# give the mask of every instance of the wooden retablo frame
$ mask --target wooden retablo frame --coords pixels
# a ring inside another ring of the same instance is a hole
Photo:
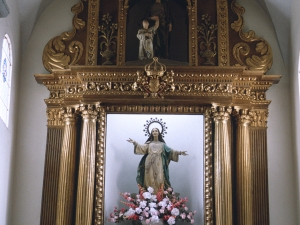
[[[42,225],[81,225],[104,224],[105,143],[106,117],[107,113],[160,114],[201,114],[205,115],[204,175],[204,225],[232,225],[269,224],[268,199],[267,152],[267,129],[268,107],[270,103],[266,98],[266,93],[270,86],[279,82],[280,75],[264,75],[271,68],[273,57],[271,47],[265,39],[256,36],[254,31],[243,31],[243,17],[244,9],[233,0],[216,0],[212,1],[198,0],[168,0],[179,7],[179,12],[185,13],[185,28],[179,31],[185,32],[186,42],[183,47],[172,47],[173,55],[185,54],[184,59],[179,61],[168,59],[151,59],[141,62],[128,53],[137,48],[136,41],[128,30],[135,28],[131,21],[141,19],[139,15],[133,13],[145,0],[121,0],[117,1],[105,0],[83,0],[71,8],[74,14],[72,30],[53,38],[46,44],[43,55],[43,63],[49,74],[35,74],[37,82],[46,86],[51,94],[45,101],[47,105],[48,127],[41,221]]]

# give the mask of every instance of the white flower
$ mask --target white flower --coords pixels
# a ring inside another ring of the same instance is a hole
[[[165,209],[166,208],[162,208],[158,211],[162,214],[163,214]]]
[[[154,215],[157,216],[158,214],[157,210],[153,208],[152,209],[151,207],[150,212],[153,217]]]
[[[140,208],[136,208],[135,211],[138,215],[139,214],[142,212],[142,209]]]
[[[175,218],[171,216],[168,220],[167,219],[168,224],[173,225],[171,224],[175,224]]]
[[[156,203],[152,202],[150,204],[149,202],[149,207],[152,208],[156,208],[157,207]]]
[[[155,215],[150,218],[150,219],[152,223],[158,223],[159,221],[159,219],[157,215]]]
[[[152,194],[154,190],[153,188],[149,186],[147,190],[149,191],[147,192],[150,192]]]
[[[150,199],[151,197],[151,193],[147,192],[145,192],[144,191],[143,196],[145,199]]]
[[[175,208],[174,208],[171,210],[171,214],[175,216],[178,216],[180,212],[179,213],[179,209]]]
[[[135,210],[131,208],[129,208],[129,210],[125,213],[123,214],[127,217],[131,216],[135,214]]]
[[[151,200],[156,202],[157,200],[157,196],[155,195],[151,195]]]
[[[169,198],[167,197],[163,199],[164,202],[168,202],[169,200]]]
[[[172,207],[172,203],[170,203],[167,205],[167,209],[170,211]]]
[[[139,199],[140,197],[139,193],[138,195],[137,193],[136,198]]]
[[[158,205],[164,208],[168,205],[167,204],[165,201],[162,201],[158,203]]]
[[[141,209],[142,208],[145,208],[147,204],[147,202],[145,201],[141,201],[139,205]]]

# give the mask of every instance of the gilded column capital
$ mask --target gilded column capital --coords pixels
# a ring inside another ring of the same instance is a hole
[[[65,107],[67,108],[62,108],[61,111],[63,119],[64,122],[67,123],[75,123],[77,119],[77,114],[75,110],[75,108],[69,107]]]
[[[269,114],[268,109],[251,109],[249,113],[252,117],[251,126],[256,127],[267,127],[267,122]]]
[[[79,110],[82,114],[83,119],[97,119],[98,113],[98,111],[97,106],[90,104],[86,105],[81,105],[79,106]]]
[[[47,108],[46,112],[47,116],[47,125],[50,126],[63,126],[63,111],[59,108]]]
[[[250,125],[253,120],[252,114],[250,114],[250,110],[249,109],[245,109],[235,108],[233,114],[236,119],[236,120],[239,125],[250,126]]]
[[[216,106],[218,107],[213,107],[212,109],[214,122],[218,122],[227,121],[230,119],[230,116],[232,112],[232,107],[228,106],[230,107],[222,106]]]

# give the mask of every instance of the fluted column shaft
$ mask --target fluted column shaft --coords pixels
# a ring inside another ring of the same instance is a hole
[[[64,131],[63,138],[60,161],[59,185],[58,190],[57,212],[56,217],[56,225],[72,225],[72,218],[74,201],[75,189],[75,177],[76,155],[76,115],[69,106],[64,114]]]
[[[237,121],[237,183],[237,197],[238,219],[238,225],[253,225],[253,205],[252,172],[252,163],[250,143],[250,129],[251,117],[249,114],[248,110],[238,110],[236,115]]]
[[[215,187],[215,193],[216,225],[232,224],[232,169],[231,167],[232,163],[231,128],[231,122],[230,118],[231,108],[219,107],[213,114],[215,126],[214,150],[214,163],[215,167],[214,171]]]
[[[76,218],[76,225],[92,225],[93,206],[94,192],[95,174],[96,140],[96,130],[97,112],[90,104],[87,108],[81,107],[83,121],[82,128],[81,142],[80,157],[79,165],[78,186],[77,195]]]
[[[258,109],[256,110],[251,110],[250,113],[253,118],[251,125],[250,135],[252,158],[252,166],[253,171],[252,175],[253,187],[253,225],[269,225],[269,211],[268,188],[267,149],[267,125],[268,109]]]
[[[63,129],[57,128],[48,127],[47,138],[46,152],[45,161],[44,178],[43,187],[43,192],[41,213],[41,217],[40,224],[43,225],[52,225],[55,223],[57,203],[57,198],[59,178],[59,173],[61,149],[63,132]]]

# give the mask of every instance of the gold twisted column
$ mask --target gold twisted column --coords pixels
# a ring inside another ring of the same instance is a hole
[[[96,130],[97,112],[92,105],[88,105],[87,107],[81,106],[80,110],[82,113],[82,124],[81,145],[79,165],[78,186],[77,192],[76,213],[76,225],[92,225],[93,206],[94,192],[95,170],[96,144]]]
[[[253,203],[252,174],[252,157],[250,145],[250,129],[251,117],[248,109],[236,109],[235,113],[237,121],[237,135],[236,133],[237,143],[236,155],[237,163],[237,201],[238,223],[236,224],[243,225],[253,225]]]
[[[94,221],[94,225],[103,225],[104,223],[104,202],[105,172],[105,140],[106,134],[105,136],[106,126],[106,112],[104,107],[99,107],[98,128],[97,134],[98,138],[97,148],[96,155],[96,178],[95,183],[96,181],[95,188],[95,202]]]
[[[73,109],[68,106],[64,114],[64,131],[62,145],[60,161],[60,167],[59,180],[58,193],[56,221],[56,225],[72,225],[72,217],[74,205],[75,185],[76,149],[76,115]]]
[[[214,162],[215,196],[215,205],[216,225],[232,225],[232,167],[231,169],[232,162],[231,158],[232,154],[231,133],[231,121],[230,117],[231,111],[231,107],[225,108],[227,107],[219,106],[214,111],[213,115],[215,126],[214,151]]]
[[[251,148],[252,156],[252,167],[253,171],[252,175],[253,185],[253,224],[258,225],[269,225],[269,211],[268,188],[267,149],[267,124],[268,110],[258,109],[260,110],[251,110],[250,113],[252,115],[253,119],[251,126],[250,135]]]

